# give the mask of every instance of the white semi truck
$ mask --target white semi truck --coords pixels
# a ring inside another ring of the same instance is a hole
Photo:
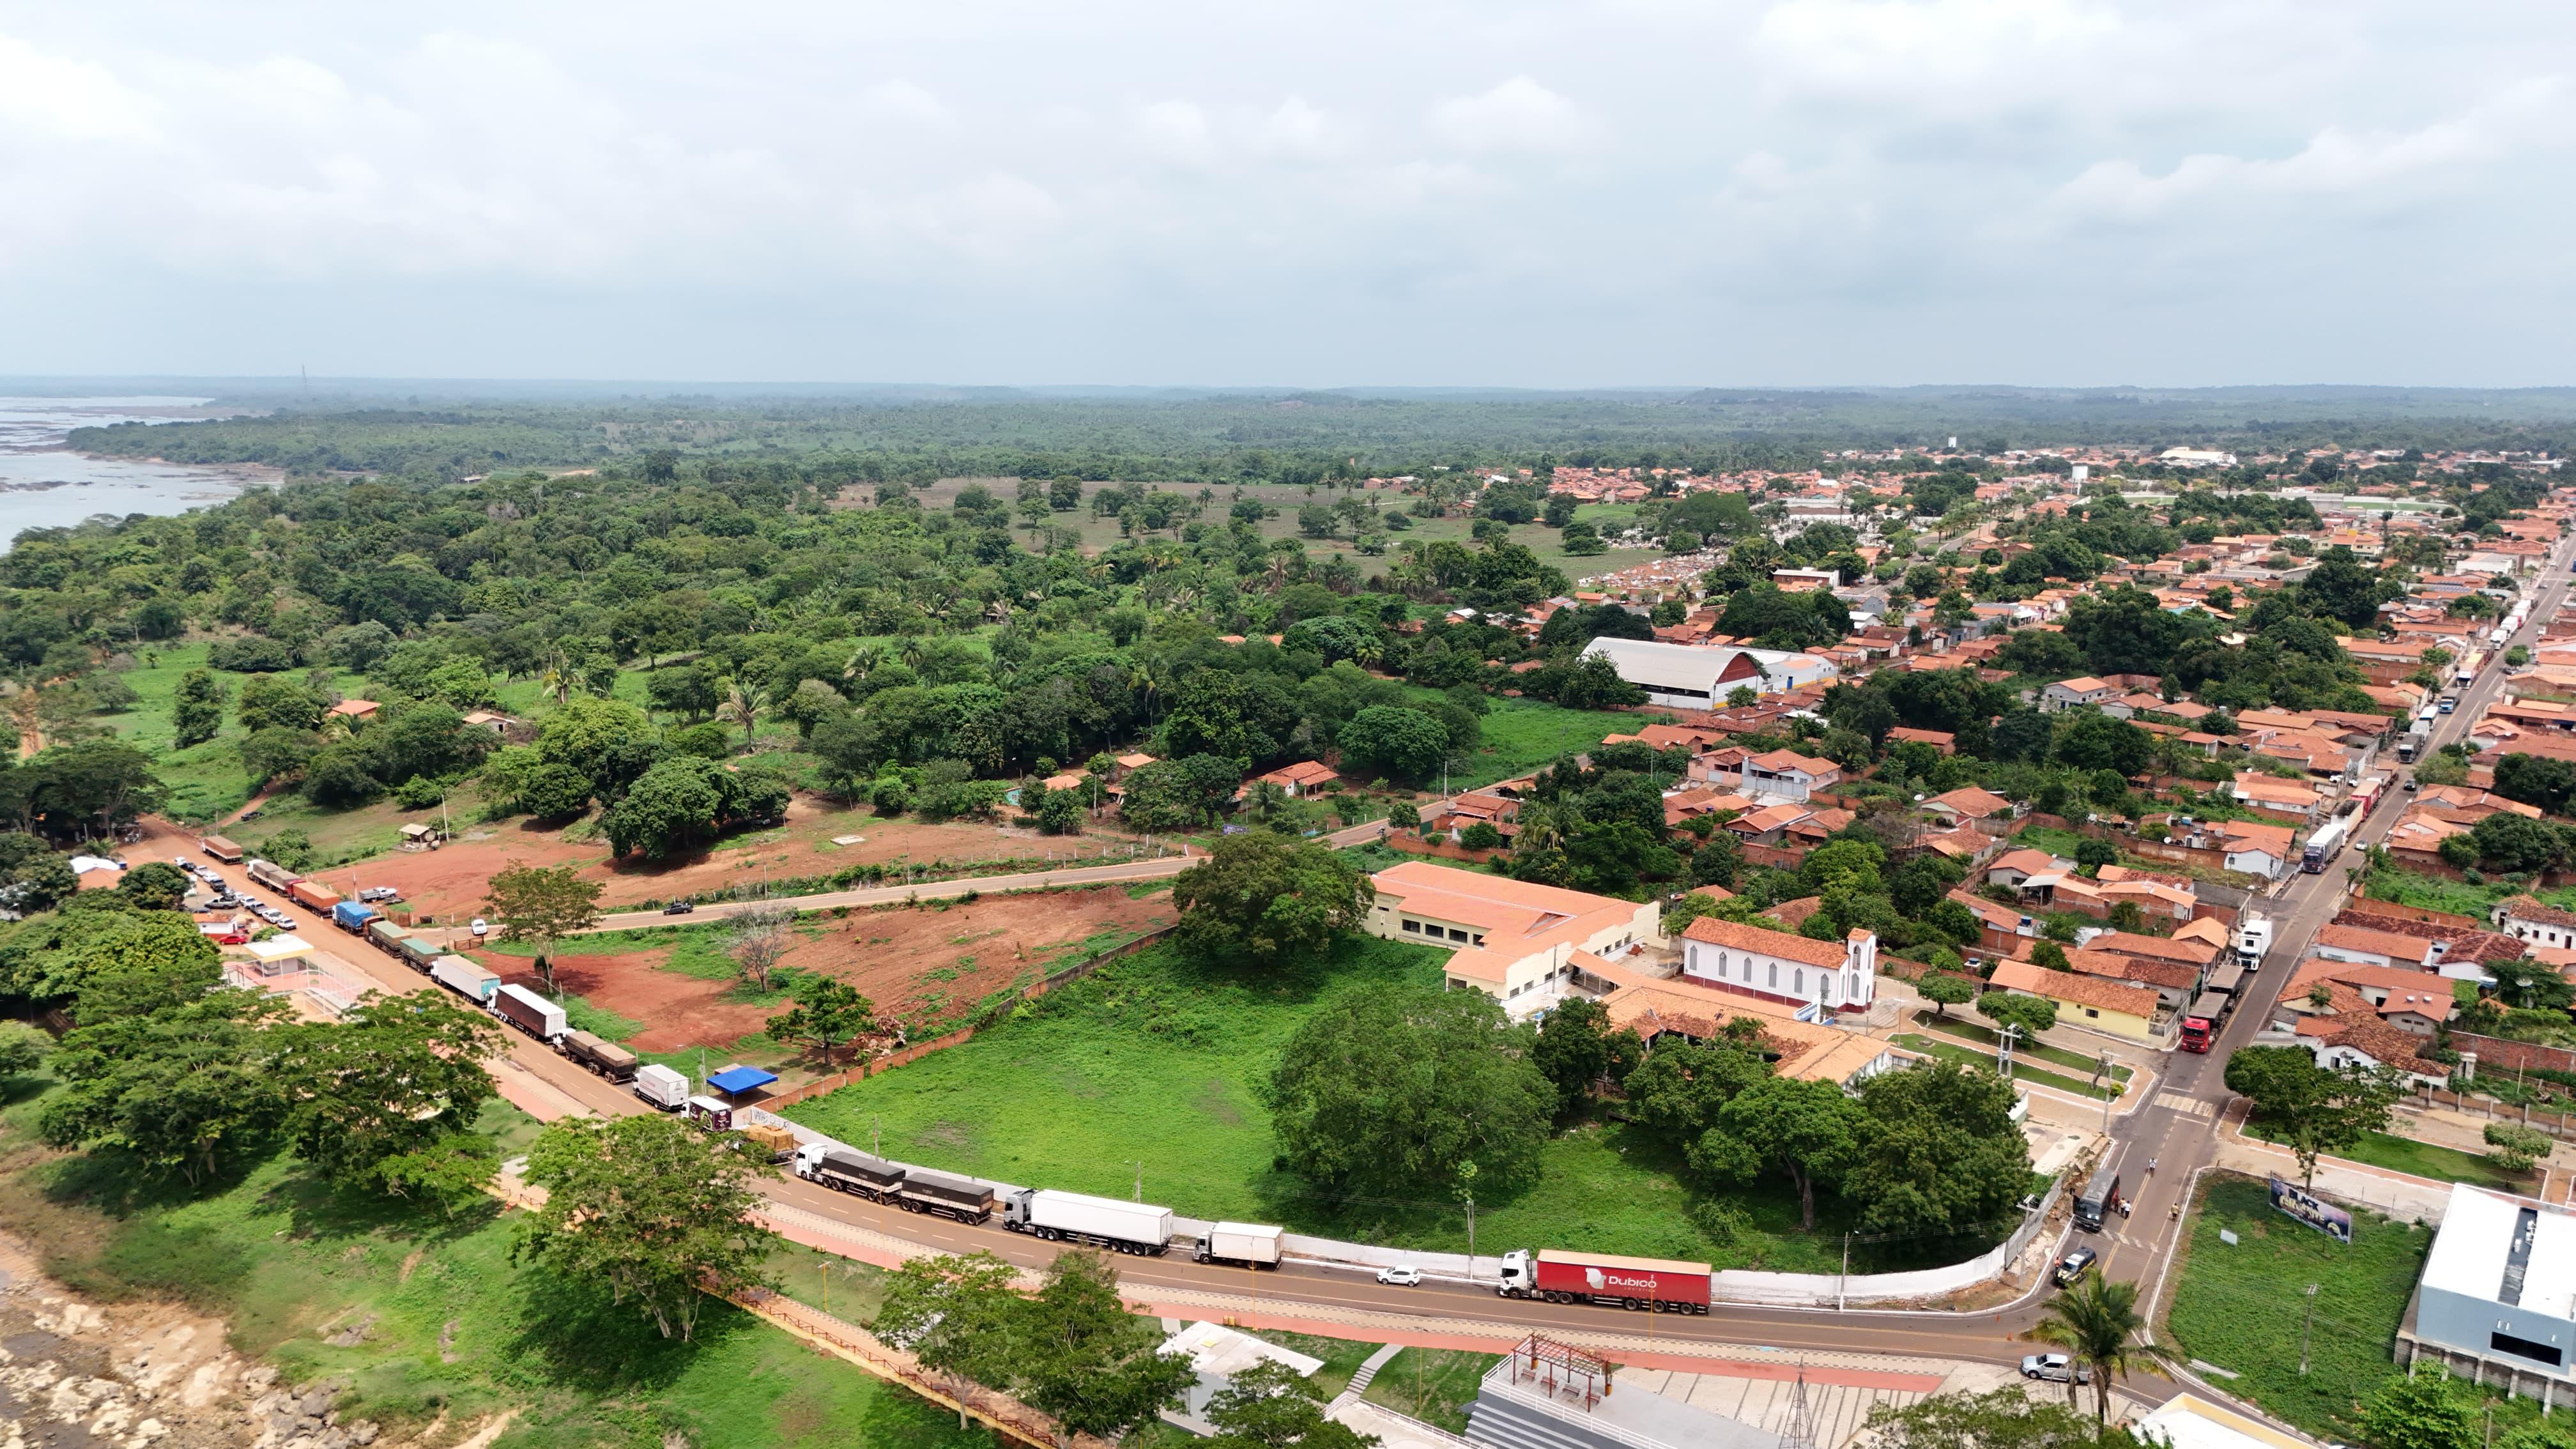
[[[2267,917],[2258,913],[2248,915],[2240,922],[2237,941],[2237,963],[2250,973],[2258,971],[2270,947],[2273,934],[2273,925]]]
[[[1050,1241],[1071,1241],[1131,1254],[1160,1255],[1167,1249],[1173,1234],[1173,1214],[1169,1208],[1048,1189],[1017,1189],[1003,1198],[1004,1228]]]
[[[1277,1226],[1220,1221],[1198,1240],[1194,1260],[1205,1263],[1224,1263],[1276,1268],[1281,1260],[1283,1229]]]

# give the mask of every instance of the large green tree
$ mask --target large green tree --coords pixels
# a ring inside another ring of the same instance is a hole
[[[691,1338],[710,1287],[735,1289],[758,1284],[778,1238],[749,1217],[758,1200],[748,1184],[756,1170],[748,1155],[676,1118],[650,1114],[609,1119],[566,1118],[549,1125],[529,1150],[527,1179],[548,1191],[547,1201],[526,1217],[515,1252],[522,1258],[572,1280],[606,1286],[614,1303],[648,1314],[665,1337]]]
[[[1719,1108],[1713,1125],[1689,1150],[1693,1170],[1718,1179],[1743,1180],[1768,1170],[1787,1176],[1799,1195],[1803,1230],[1812,1231],[1815,1225],[1815,1198],[1818,1187],[1836,1185],[1859,1151],[1863,1120],[1861,1108],[1836,1082],[1795,1080],[1773,1076],[1751,1084]]]
[[[663,858],[693,852],[713,839],[725,797],[715,778],[717,767],[705,759],[679,755],[650,766],[601,821],[601,827],[618,855],[639,852],[649,858]]]
[[[484,907],[505,942],[523,942],[534,947],[549,987],[553,986],[552,951],[561,940],[599,924],[602,883],[582,878],[579,866],[533,867],[513,863],[488,879]]]
[[[1556,1089],[1560,1117],[1578,1109],[1598,1084],[1619,1082],[1644,1058],[1644,1045],[1634,1029],[1613,1029],[1608,1013],[1597,1001],[1570,997],[1551,1009],[1538,1031],[1531,1058]]]
[[[2004,1220],[2028,1189],[2030,1164],[2027,1142],[2011,1115],[2016,1101],[2013,1087],[1988,1069],[1955,1063],[1929,1062],[1872,1077],[1861,1089],[1862,1126],[1857,1151],[1844,1176],[1845,1195],[1862,1206],[1864,1224],[1874,1231],[1931,1233],[1968,1231]]]
[[[1534,1172],[1556,1098],[1555,1088],[1530,1059],[1527,1031],[1507,1021],[1499,1003],[1479,991],[1404,986],[1340,994],[1327,999],[1290,1039],[1263,1090],[1283,1158],[1290,1170],[1331,1191],[1416,1198],[1476,1181],[1518,1183]]]
[[[1323,844],[1291,840],[1266,831],[1251,831],[1222,838],[1205,861],[1176,876],[1172,896],[1181,916],[1175,937],[1187,949],[1211,959],[1266,963],[1325,950],[1364,919],[1376,895],[1368,876]]]
[[[398,997],[370,996],[332,1023],[305,1024],[274,1033],[269,1044],[287,1104],[283,1126],[296,1152],[337,1184],[387,1188],[383,1170],[387,1162],[431,1150],[446,1138],[470,1134],[478,1114],[497,1090],[484,1063],[504,1051],[502,1033],[489,1015],[461,1007],[442,993],[425,990]]]
[[[2403,1094],[2403,1076],[2389,1069],[2354,1065],[2333,1069],[2318,1067],[2310,1050],[2295,1046],[2241,1048],[2230,1056],[2224,1075],[2225,1086],[2252,1101],[2254,1118],[2294,1152],[2305,1182],[2312,1183],[2319,1156],[2348,1151],[2370,1132],[2386,1130],[2392,1106]]]
[[[1117,1275],[1104,1255],[1075,1249],[1057,1255],[1039,1290],[1022,1309],[1017,1378],[1024,1401],[1054,1417],[1066,1434],[1116,1438],[1154,1421],[1161,1410],[1177,1406],[1197,1375],[1186,1356],[1160,1354],[1161,1332],[1152,1322],[1132,1314],[1119,1294]]]
[[[152,1171],[176,1172],[192,1185],[202,1185],[239,1162],[240,1155],[269,1135],[284,1110],[285,1099],[271,1061],[272,1027],[291,1011],[282,1000],[251,992],[218,991],[146,1014],[118,1016],[71,1031],[52,1063],[65,1088],[46,1102],[39,1119],[41,1136],[57,1148],[118,1146]]]

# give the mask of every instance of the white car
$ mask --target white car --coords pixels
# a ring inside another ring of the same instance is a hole
[[[1409,1266],[1394,1266],[1380,1269],[1375,1275],[1378,1282],[1395,1286],[1420,1286],[1424,1276],[1420,1268]]]
[[[489,928],[486,920],[482,918],[474,918],[470,924],[470,931],[478,939],[486,936]]]
[[[2021,1373],[2026,1378],[2055,1382],[2066,1382],[2071,1375],[2075,1383],[2090,1384],[2089,1366],[2074,1364],[2069,1355],[2060,1352],[2042,1355],[2028,1355],[2021,1361]]]

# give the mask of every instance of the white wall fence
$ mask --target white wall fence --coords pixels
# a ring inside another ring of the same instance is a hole
[[[2046,1196],[2001,1245],[1964,1262],[1935,1268],[1884,1274],[1801,1274],[1727,1270],[1715,1274],[1714,1301],[1747,1306],[1827,1307],[1936,1298],[1977,1285],[2001,1274],[2045,1227],[2072,1174],[2061,1172]],[[1366,1270],[1407,1264],[1444,1279],[1492,1284],[1499,1280],[1501,1261],[1498,1256],[1431,1252],[1347,1242],[1298,1234],[1282,1234],[1282,1250],[1289,1257],[1321,1266]],[[783,1127],[804,1144],[819,1142],[853,1152],[862,1150],[757,1107],[736,1112],[737,1123]],[[1197,1239],[1205,1236],[1214,1222],[1174,1214],[1174,1232]],[[974,1178],[1000,1195],[1026,1186]]]

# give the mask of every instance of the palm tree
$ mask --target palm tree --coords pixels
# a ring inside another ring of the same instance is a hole
[[[2134,1282],[2110,1282],[2095,1268],[2050,1303],[2047,1315],[2034,1332],[2034,1337],[2067,1350],[2075,1362],[2091,1369],[2097,1400],[2097,1426],[2107,1428],[2107,1401],[2112,1379],[2169,1357],[2163,1348],[2137,1340],[2146,1324],[2137,1307],[2138,1289]],[[2068,1383],[2070,1407],[2077,1406],[2076,1385],[2071,1374]]]
[[[886,663],[887,653],[883,645],[872,643],[862,643],[854,649],[845,667],[845,676],[855,681],[864,681],[875,669]]]
[[[762,705],[758,690],[736,679],[728,682],[725,700],[718,706],[717,717],[729,723],[737,723],[744,729],[747,745],[752,743]]]

